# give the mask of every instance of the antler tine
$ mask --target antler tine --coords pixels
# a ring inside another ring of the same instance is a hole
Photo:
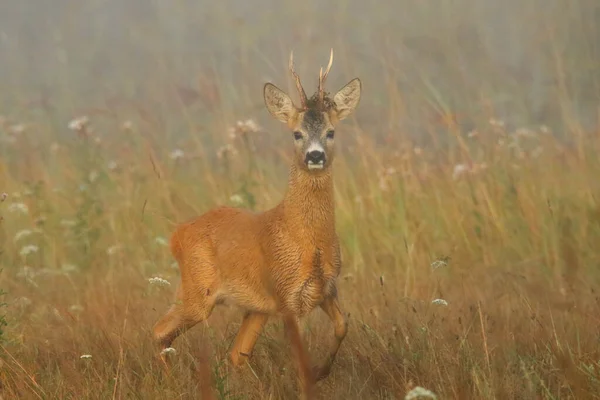
[[[319,98],[321,102],[323,102],[324,96],[324,87],[325,81],[329,73],[332,66],[333,60],[333,49],[331,49],[330,53],[330,57],[328,65],[324,73],[322,67],[320,68],[319,77]]]
[[[292,50],[290,54],[289,67],[290,71],[294,78],[298,92],[299,92],[301,105],[303,109],[306,109],[307,105],[307,97],[305,92],[303,88],[299,77],[297,73],[295,72],[293,60],[293,52]]]

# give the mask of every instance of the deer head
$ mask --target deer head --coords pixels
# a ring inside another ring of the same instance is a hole
[[[318,173],[328,169],[334,159],[334,137],[336,124],[351,114],[359,103],[361,92],[361,81],[357,78],[353,79],[342,88],[331,98],[324,88],[324,84],[332,66],[333,58],[333,51],[332,49],[328,66],[324,72],[320,68],[318,91],[308,99],[299,78],[295,71],[293,61],[293,53],[290,54],[289,69],[295,80],[296,86],[300,96],[300,107],[296,106],[287,94],[271,83],[266,83],[264,87],[264,98],[266,106],[271,115],[288,125],[289,129],[293,132],[293,138],[295,145],[295,162],[298,167],[311,173]]]

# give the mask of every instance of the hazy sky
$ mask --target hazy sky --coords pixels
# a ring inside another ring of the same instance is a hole
[[[223,98],[242,106],[251,106],[260,94],[264,80],[272,80],[283,86],[289,84],[285,60],[294,48],[298,68],[309,88],[314,88],[319,65],[326,64],[329,47],[337,49],[330,85],[339,86],[355,76],[361,76],[370,93],[366,101],[372,105],[385,105],[390,84],[398,85],[408,103],[422,105],[440,97],[453,108],[472,107],[485,95],[506,114],[519,109],[535,119],[542,119],[556,112],[557,77],[562,75],[579,112],[592,119],[598,103],[600,72],[600,2],[593,0],[566,1],[562,0],[469,0],[379,1],[343,0],[324,5],[316,0],[289,2],[270,0],[247,1],[151,0],[0,0],[0,67],[3,104],[10,104],[6,96],[37,96],[41,91],[57,99],[96,99],[119,94],[140,95],[152,87],[174,84],[197,88],[198,82],[208,79],[218,82]]]

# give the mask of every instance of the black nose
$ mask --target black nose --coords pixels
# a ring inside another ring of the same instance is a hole
[[[311,151],[306,154],[306,157],[305,162],[311,162],[317,164],[323,162],[325,162],[325,153],[321,151],[315,150],[316,151]]]

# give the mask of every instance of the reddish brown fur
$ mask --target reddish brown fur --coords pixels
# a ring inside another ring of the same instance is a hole
[[[299,380],[304,399],[312,399],[314,395],[314,378],[311,373],[307,351],[305,351],[296,317],[290,314],[287,314],[283,316],[286,334],[291,342],[292,352],[296,361],[299,373]]]
[[[327,358],[315,371],[314,378],[321,379],[328,375],[340,345],[347,332],[347,324],[337,300],[336,280],[341,268],[340,249],[335,227],[333,185],[330,165],[333,158],[333,140],[325,135],[333,129],[332,121],[338,122],[354,111],[360,97],[360,82],[356,78],[339,91],[325,108],[322,103],[313,105],[319,109],[296,108],[287,95],[271,84],[265,85],[265,102],[272,115],[284,122],[295,132],[302,132],[303,140],[296,140],[296,156],[290,168],[288,187],[282,202],[270,210],[260,213],[229,207],[219,207],[179,226],[171,237],[171,250],[178,263],[181,273],[181,284],[176,293],[176,301],[166,315],[155,325],[154,336],[163,348],[169,347],[174,339],[181,333],[209,317],[215,305],[226,301],[238,305],[246,312],[231,352],[233,365],[240,365],[251,354],[259,334],[270,316],[286,317],[286,330],[295,329],[289,326],[289,316],[300,318],[320,306],[334,323],[335,336]],[[307,147],[317,142],[322,143],[322,149],[328,160],[320,170],[311,170],[304,161]],[[305,361],[302,348],[294,347],[301,367]]]

